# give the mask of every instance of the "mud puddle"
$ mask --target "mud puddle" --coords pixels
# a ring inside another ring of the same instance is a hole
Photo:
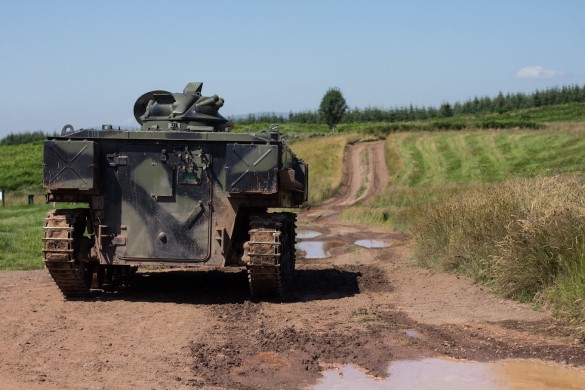
[[[319,259],[331,257],[325,247],[326,242],[320,241],[305,241],[297,243],[296,248],[304,252],[304,257],[307,259]]]
[[[313,241],[312,239],[322,236],[321,232],[313,230],[302,230],[297,232],[297,238],[299,241],[296,245],[296,249],[302,251],[304,259],[322,259],[331,257],[330,250],[336,247],[346,245],[342,242],[338,241],[324,241],[326,240]]]
[[[421,334],[415,330],[405,330],[404,332],[407,337],[412,338],[420,338],[421,336]]]
[[[303,241],[296,244],[296,248],[304,253],[304,259],[320,259],[327,258],[331,257],[330,251],[331,249],[345,245],[343,242],[331,241]]]
[[[353,365],[339,365],[322,372],[323,377],[314,388],[315,390],[348,389],[390,389],[394,390],[407,389],[475,389],[479,390],[518,389],[585,389],[585,373],[577,369],[556,365],[547,364],[541,361],[519,360],[507,360],[489,363],[439,359],[425,359],[420,361],[410,360],[396,361],[389,366],[387,378],[378,378],[368,375],[361,369]]]
[[[354,233],[344,238],[343,241],[331,241],[331,237],[322,237],[324,233],[314,230],[302,230],[297,232],[298,243],[296,244],[296,248],[304,253],[304,259],[322,259],[332,257],[330,250],[338,247],[345,246],[350,247],[352,243],[357,246],[362,247],[367,249],[384,248],[390,247],[392,244],[384,240],[378,239],[357,239]],[[317,240],[313,239],[320,238]]]
[[[361,239],[356,241],[355,240],[354,244],[362,247],[370,249],[377,248],[386,248],[391,246],[391,244],[381,240],[365,239]]]
[[[303,231],[297,231],[296,238],[300,240],[306,239],[310,239],[318,237],[322,235],[320,232],[311,230],[307,230]]]

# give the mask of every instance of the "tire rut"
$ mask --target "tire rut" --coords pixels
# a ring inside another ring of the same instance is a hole
[[[344,158],[343,180],[342,184],[335,196],[315,207],[315,209],[321,209],[345,207],[351,206],[359,202],[363,202],[373,197],[382,193],[389,181],[389,172],[385,162],[384,141],[376,141],[372,142],[363,142],[347,145]]]

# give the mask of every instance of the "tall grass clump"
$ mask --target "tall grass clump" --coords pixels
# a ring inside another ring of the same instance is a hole
[[[454,270],[467,274],[476,280],[492,286],[494,290],[507,297],[527,302],[534,301],[548,306],[558,315],[581,324],[585,323],[585,199],[583,195],[585,188],[585,177],[574,175],[509,180],[498,184],[473,186],[453,197],[441,197],[424,205],[412,217],[410,230],[415,238],[415,256],[421,264],[441,269]]]
[[[402,185],[398,186],[393,186],[385,192],[365,202],[357,204],[345,209],[341,213],[342,220],[371,224],[384,225],[391,229],[407,233],[409,232],[411,227],[412,217],[415,214],[429,202],[444,197],[456,194],[462,191],[462,187],[454,185],[440,188],[432,187],[421,187],[415,188]]]
[[[426,266],[458,271],[472,276],[479,281],[488,282],[491,271],[491,263],[489,259],[495,254],[494,243],[505,236],[505,226],[502,222],[507,220],[517,207],[517,200],[513,197],[502,197],[502,189],[495,185],[485,186],[478,185],[463,189],[453,197],[439,189],[435,189],[435,199],[416,209],[411,209],[410,222],[410,230],[416,241],[416,256],[420,263]]]

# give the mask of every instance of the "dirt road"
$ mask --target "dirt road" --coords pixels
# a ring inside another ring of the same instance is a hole
[[[336,216],[340,208],[373,195],[384,187],[386,178],[382,141],[348,147],[345,185],[338,196],[321,206],[304,211],[299,217],[299,230],[304,236],[321,235],[303,241],[323,244],[331,257],[319,259],[299,259],[295,278],[296,290],[286,302],[250,302],[245,272],[194,271],[139,272],[132,287],[124,292],[83,301],[64,301],[45,270],[28,272],[0,272],[0,389],[180,389],[184,388],[291,389],[311,388],[319,378],[321,369],[329,363],[353,363],[376,375],[385,376],[388,363],[397,359],[447,356],[482,361],[510,358],[534,358],[580,366],[585,365],[585,345],[548,317],[526,306],[497,298],[482,288],[454,275],[436,274],[412,266],[408,238],[400,234],[339,221]],[[358,239],[376,239],[392,245],[385,248],[367,249],[353,244]]]

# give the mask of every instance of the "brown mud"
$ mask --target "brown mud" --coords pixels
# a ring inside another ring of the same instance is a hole
[[[381,179],[388,177],[383,157],[383,142],[350,145],[347,152],[345,185],[338,196],[318,207],[303,211],[299,216],[298,230],[320,232],[320,236],[306,239],[337,243],[329,248],[330,257],[322,259],[299,259],[294,280],[295,290],[283,302],[255,302],[249,298],[245,271],[198,270],[139,271],[132,286],[127,290],[78,301],[65,301],[45,270],[0,272],[0,389],[177,389],[200,388],[251,389],[301,389],[314,387],[324,368],[332,364],[354,364],[374,375],[385,377],[390,363],[405,359],[429,359],[445,357],[483,362],[523,358],[542,360],[580,369],[585,366],[585,343],[568,328],[555,322],[548,314],[536,311],[529,306],[501,299],[463,277],[433,272],[412,266],[409,238],[401,234],[337,220],[337,214],[342,207],[375,194],[387,184]],[[390,243],[390,247],[368,249],[353,244],[358,239],[373,239]]]

